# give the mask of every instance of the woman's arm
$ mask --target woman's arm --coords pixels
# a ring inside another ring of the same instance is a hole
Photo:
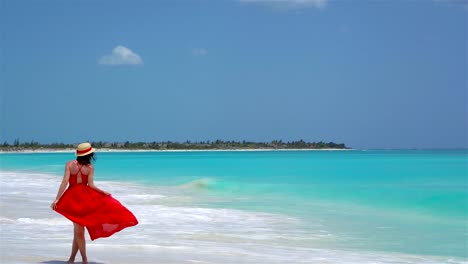
[[[107,192],[98,188],[94,183],[94,167],[91,167],[90,174],[89,172],[88,179],[88,186],[97,191],[102,193],[106,195],[110,195],[111,194]]]
[[[70,175],[69,165],[68,162],[65,166],[65,170],[63,178],[58,191],[57,194],[55,201],[52,202],[51,207],[54,211],[55,210],[57,203],[65,190],[68,184],[68,182]]]

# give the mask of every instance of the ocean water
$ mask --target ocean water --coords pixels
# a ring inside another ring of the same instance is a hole
[[[353,150],[349,151],[220,151],[186,152],[97,152],[95,179],[98,186],[109,191],[135,214],[141,223],[137,226],[127,229],[109,238],[87,243],[90,259],[98,263],[153,263],[157,260],[162,263],[468,263],[468,151],[404,151]],[[48,208],[55,196],[63,173],[65,161],[75,158],[73,153],[0,154],[0,176],[1,206],[0,215],[2,263],[47,263],[68,258],[73,229],[69,221]]]

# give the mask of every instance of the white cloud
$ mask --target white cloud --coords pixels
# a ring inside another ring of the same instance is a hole
[[[205,48],[193,48],[192,51],[192,55],[195,56],[205,56],[209,53],[208,52]]]
[[[115,47],[110,55],[106,55],[104,56],[99,59],[99,64],[108,65],[136,65],[143,64],[143,62],[140,56],[128,48],[120,45]]]
[[[297,8],[295,9],[304,8],[311,8],[309,7],[322,9],[326,7],[329,0],[238,0],[245,3],[261,4],[273,7],[284,8]]]

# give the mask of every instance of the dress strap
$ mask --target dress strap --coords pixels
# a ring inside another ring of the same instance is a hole
[[[79,166],[81,165],[75,160],[74,162],[77,166],[78,168],[78,172],[77,170],[76,175],[78,175],[78,173],[83,174],[81,171],[81,170],[83,166]]]

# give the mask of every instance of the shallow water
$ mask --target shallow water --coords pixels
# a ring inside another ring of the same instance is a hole
[[[126,229],[110,238],[87,243],[91,260],[104,263],[127,263],[135,257],[137,263],[154,263],[154,258],[163,263],[467,263],[468,233],[467,222],[468,208],[468,156],[466,151],[336,151],[324,152],[302,151],[281,152],[199,152],[99,153],[95,176],[98,186],[109,191],[135,214],[140,222],[138,226]],[[48,208],[56,194],[65,161],[73,158],[73,154],[1,154],[1,211],[0,215],[2,258],[7,263],[36,263],[66,259],[71,241],[71,223]]]

